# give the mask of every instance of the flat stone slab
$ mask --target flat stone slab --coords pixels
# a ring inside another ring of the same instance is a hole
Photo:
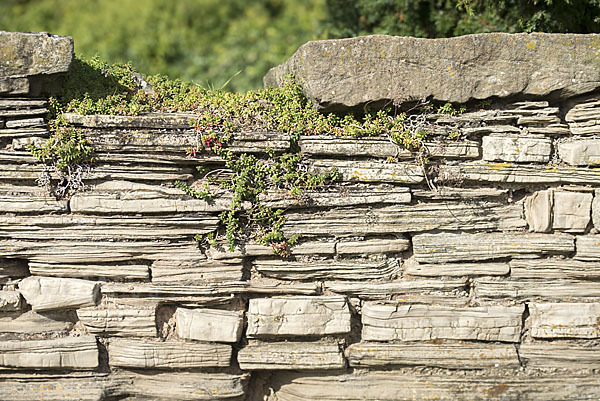
[[[145,368],[178,369],[214,367],[227,367],[230,363],[232,349],[230,345],[219,344],[199,343],[168,341],[164,342],[123,339],[111,339],[109,347],[109,365],[130,368]]]
[[[338,111],[374,103],[384,104],[409,102],[429,98],[444,102],[462,103],[475,99],[516,96],[565,98],[592,91],[600,86],[600,56],[597,52],[600,47],[600,35],[554,34],[539,33],[527,34],[486,33],[449,38],[432,39],[378,35],[334,40],[312,41],[302,45],[288,61],[270,70],[264,79],[265,85],[277,87],[283,85],[286,76],[293,74],[307,97],[315,102],[318,108],[327,111]]]
[[[547,374],[538,376],[496,375],[489,373],[482,375],[453,374],[449,372],[444,375],[405,373],[401,371],[363,372],[352,374],[330,374],[316,373],[309,375],[300,373],[282,372],[274,374],[272,380],[278,401],[351,401],[372,400],[387,401],[410,400],[454,400],[469,401],[492,400],[526,400],[530,401],[565,400],[592,400],[600,397],[597,375]]]
[[[98,348],[95,336],[84,336],[82,337],[68,337],[51,340],[29,341],[4,341],[0,342],[0,367],[16,368],[23,369],[76,369],[84,370],[95,369],[98,365]]]
[[[178,308],[176,312],[177,328],[177,333],[180,338],[187,339],[205,341],[212,341],[234,343],[238,341],[241,337],[243,325],[243,316],[241,312],[212,309],[196,309]]]
[[[39,92],[41,82],[34,82],[30,79],[42,75],[53,75],[67,72],[73,57],[73,39],[69,37],[63,37],[46,33],[28,33],[0,31],[0,57],[3,61],[0,65],[0,94],[35,94]]]
[[[147,309],[135,308],[112,308],[86,308],[77,310],[77,316],[89,333],[101,336],[112,336],[127,337],[131,336],[142,337],[155,337],[157,332],[156,327],[156,321],[155,317],[156,313],[155,307],[151,307]]]
[[[524,306],[509,307],[503,306],[457,307],[418,305],[413,304],[405,305],[394,303],[379,303],[367,302],[362,308],[362,341],[425,341],[441,339],[515,342],[519,342]]]
[[[33,311],[37,312],[60,309],[75,309],[90,306],[95,306],[98,302],[100,298],[100,285],[96,282],[78,279],[30,276],[22,280],[19,284],[19,290],[28,303],[32,306]]]
[[[529,305],[529,309],[531,314],[531,335],[535,338],[547,339],[560,338],[600,338],[600,329],[598,322],[600,319],[600,303],[534,303]]]
[[[250,300],[248,314],[248,327],[246,333],[248,337],[291,336],[318,336],[330,334],[341,334],[350,332],[351,327],[350,322],[351,315],[346,298],[342,296],[330,296],[312,297],[304,296],[302,297],[275,297]]]
[[[506,344],[451,343],[447,344],[423,343],[390,344],[372,342],[374,343],[359,343],[350,345],[346,350],[346,355],[351,367],[375,367],[401,365],[416,366],[429,366],[453,369],[482,369],[494,367],[516,368],[520,366],[515,346]]]
[[[313,370],[344,369],[346,366],[345,360],[338,344],[333,343],[313,342],[263,342],[250,344],[239,351],[237,358],[241,369],[246,370]]]

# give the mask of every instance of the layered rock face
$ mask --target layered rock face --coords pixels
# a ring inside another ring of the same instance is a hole
[[[285,209],[284,233],[302,235],[288,259],[274,255],[272,249],[249,241],[234,250],[200,248],[192,237],[217,229],[219,213],[228,208],[232,196],[225,193],[210,202],[186,196],[173,182],[197,179],[197,164],[218,171],[224,161],[213,155],[186,156],[186,148],[197,146],[197,135],[189,126],[194,114],[153,114],[132,117],[66,115],[67,120],[84,133],[97,151],[93,169],[83,177],[88,189],[58,200],[35,184],[41,168],[27,150],[27,144],[47,139],[46,99],[14,95],[0,99],[0,400],[280,400],[549,400],[598,399],[600,292],[600,158],[600,93],[590,84],[599,70],[583,69],[578,61],[592,62],[588,50],[596,36],[491,34],[430,42],[441,52],[451,52],[453,41],[493,43],[498,52],[471,58],[472,67],[494,75],[509,70],[494,69],[523,46],[527,50],[558,59],[565,47],[573,47],[572,60],[554,71],[558,79],[579,67],[581,80],[562,87],[550,86],[535,100],[528,99],[535,84],[543,81],[526,61],[512,68],[530,76],[518,89],[505,81],[498,83],[517,98],[492,102],[488,108],[454,115],[428,114],[423,117],[432,136],[424,146],[429,165],[415,163],[415,155],[384,138],[357,139],[328,136],[301,136],[297,143],[310,171],[339,170],[341,181],[326,189],[306,191],[302,198],[276,189],[262,195],[262,204]],[[236,133],[228,149],[238,153],[286,152],[293,145],[286,133]],[[466,80],[454,82],[457,96],[476,97],[503,96]],[[345,40],[335,43],[380,43],[384,37]],[[435,72],[440,58],[427,60],[423,52],[421,62]],[[421,39],[400,38],[407,43]]]

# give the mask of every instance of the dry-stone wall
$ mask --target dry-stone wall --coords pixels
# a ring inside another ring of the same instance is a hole
[[[174,180],[193,181],[198,163],[216,169],[223,163],[217,156],[186,157],[185,148],[196,145],[197,135],[188,127],[192,114],[162,114],[133,117],[67,115],[67,121],[83,130],[97,151],[95,166],[84,179],[89,189],[59,201],[35,185],[41,168],[25,146],[48,136],[46,99],[15,92],[6,82],[29,82],[27,73],[0,80],[5,95],[0,101],[0,400],[107,400],[111,399],[210,400],[532,400],[599,399],[600,391],[600,166],[600,93],[555,100],[541,98],[494,101],[489,109],[454,115],[426,115],[428,128],[437,133],[458,132],[462,139],[433,139],[425,145],[430,163],[422,166],[407,152],[384,138],[301,137],[299,145],[314,172],[337,167],[343,181],[325,191],[307,192],[301,200],[286,193],[267,193],[264,204],[286,208],[285,233],[301,233],[301,243],[291,249],[292,259],[277,258],[269,247],[247,242],[233,251],[199,249],[192,236],[213,231],[230,200],[225,195],[211,203],[189,197],[173,186]],[[291,141],[284,133],[237,133],[230,147],[235,152],[286,151]],[[389,156],[407,160],[389,163]]]

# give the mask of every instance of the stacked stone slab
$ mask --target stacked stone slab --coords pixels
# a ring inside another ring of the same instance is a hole
[[[186,149],[198,146],[198,133],[189,127],[194,114],[164,113],[139,116],[66,116],[66,120],[85,134],[97,152],[94,166],[84,178],[87,189],[58,200],[35,183],[42,169],[28,151],[28,144],[43,141],[49,134],[45,121],[46,103],[39,93],[3,91],[0,107],[0,399],[314,400],[487,399],[599,399],[600,337],[600,234],[600,171],[594,158],[599,148],[600,92],[578,83],[552,91],[512,93],[511,99],[482,90],[482,97],[495,96],[486,107],[460,114],[427,114],[422,118],[432,135],[423,146],[430,165],[415,163],[415,155],[384,138],[360,139],[301,135],[298,145],[311,171],[339,170],[341,181],[325,189],[307,191],[301,198],[276,189],[262,195],[261,203],[285,210],[284,233],[302,235],[290,258],[275,256],[271,248],[250,242],[230,251],[225,248],[200,249],[192,237],[217,229],[219,213],[228,208],[231,197],[225,192],[211,202],[191,198],[175,187],[175,179],[197,185],[197,165],[218,171],[224,162],[210,153],[188,158]],[[229,149],[240,154],[290,151],[292,139],[284,133],[242,132],[235,135]],[[576,58],[596,36],[507,36],[527,49],[571,43]],[[504,34],[459,39],[485,44]],[[426,42],[443,49],[448,40]],[[345,46],[349,41],[327,42],[326,46]],[[381,38],[364,38],[366,45]]]

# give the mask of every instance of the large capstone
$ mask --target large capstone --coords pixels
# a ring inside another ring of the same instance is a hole
[[[31,95],[36,96],[42,93],[50,93],[57,92],[60,88],[60,79],[55,79],[59,76],[65,74],[68,70],[73,58],[73,38],[60,36],[45,33],[31,33],[9,32],[0,31],[0,82],[0,95]]]
[[[562,99],[592,91],[600,87],[600,34],[554,34],[538,33],[524,34],[489,33],[439,39],[432,39],[378,35],[336,40],[311,41],[301,46],[291,58],[281,65],[270,70],[264,79],[265,86],[281,87],[290,74],[302,87],[305,95],[324,111],[338,111],[370,105],[402,104],[427,99],[457,103],[493,97],[516,97]]]

